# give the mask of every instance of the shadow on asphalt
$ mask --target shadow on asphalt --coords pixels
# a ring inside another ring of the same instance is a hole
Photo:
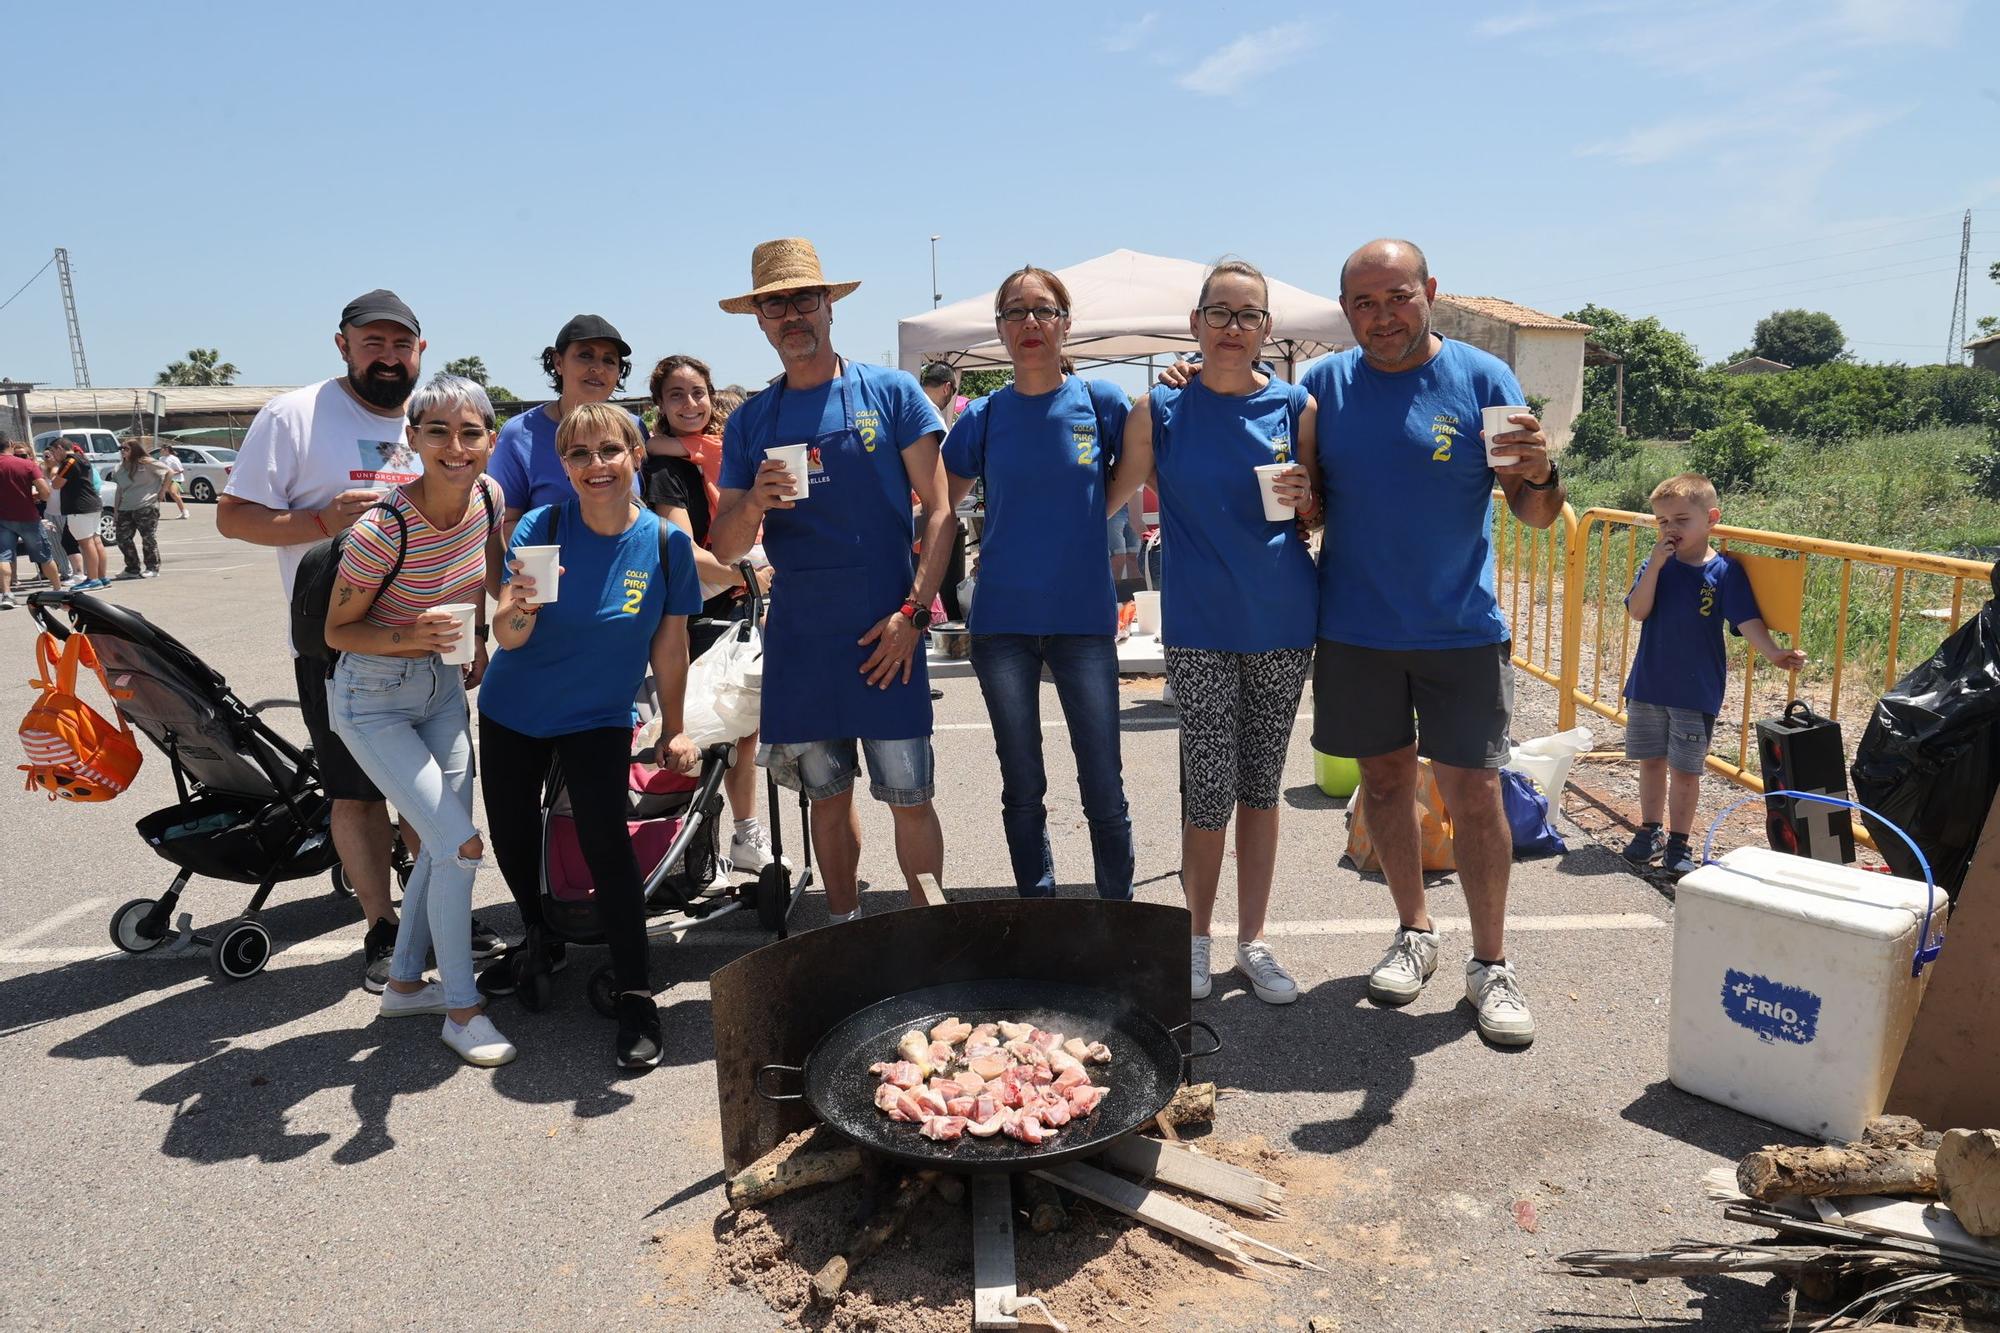
[[[1285,788],[1282,795],[1286,804],[1294,808],[1312,810],[1346,810],[1349,804],[1349,798],[1336,798],[1327,796],[1316,784],[1307,783]]]
[[[1623,1119],[1712,1154],[1733,1159],[1770,1143],[1790,1140],[1796,1134],[1682,1091],[1664,1079],[1648,1086],[1644,1093],[1620,1112]]]
[[[1781,1310],[1784,1295],[1779,1280],[1748,1272],[1740,1277],[1721,1275],[1695,1275],[1677,1281],[1696,1296],[1678,1310],[1660,1313],[1661,1297],[1650,1293],[1677,1290],[1672,1282],[1656,1288],[1641,1284],[1630,1287],[1635,1313],[1627,1315],[1592,1311],[1549,1310],[1549,1323],[1537,1326],[1536,1333],[1629,1333],[1633,1330],[1697,1328],[1716,1330],[1747,1330],[1770,1326],[1765,1322]],[[1610,1287],[1611,1280],[1595,1280],[1593,1286]]]

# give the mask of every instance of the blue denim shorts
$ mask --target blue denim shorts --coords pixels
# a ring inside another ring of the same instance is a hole
[[[1628,699],[1624,754],[1629,760],[1667,759],[1670,768],[1679,773],[1699,774],[1704,771],[1716,719],[1714,715],[1691,709],[1662,706]]]
[[[39,521],[0,521],[0,560],[14,560],[17,551],[25,554],[37,565],[53,563],[53,554],[51,544]]]
[[[894,740],[846,739],[760,746],[758,764],[768,769],[779,785],[802,792],[809,800],[820,800],[849,792],[859,771],[857,747],[866,754],[871,797],[887,805],[899,807],[919,806],[931,800],[934,793],[934,753],[929,736]]]

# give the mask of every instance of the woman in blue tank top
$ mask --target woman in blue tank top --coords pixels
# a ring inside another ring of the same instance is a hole
[[[1159,490],[1165,562],[1162,607],[1167,676],[1179,705],[1183,798],[1182,883],[1192,918],[1191,995],[1198,1000],[1211,992],[1209,932],[1230,818],[1236,818],[1238,966],[1259,998],[1275,1005],[1295,1001],[1298,988],[1262,938],[1276,855],[1281,777],[1314,641],[1319,583],[1298,520],[1317,509],[1316,404],[1303,389],[1262,372],[1256,359],[1272,329],[1267,283],[1256,267],[1231,259],[1210,270],[1189,321],[1203,355],[1202,370],[1183,388],[1157,387],[1131,410],[1108,501],[1113,510],[1148,480]],[[1280,517],[1267,517],[1262,469],[1270,469]]]
[[[1097,893],[1107,899],[1130,899],[1134,866],[1130,818],[1123,788],[1118,717],[1117,610],[1106,531],[1106,492],[1129,405],[1123,390],[1070,374],[1061,350],[1070,325],[1070,295],[1056,274],[1028,266],[1007,277],[996,292],[996,330],[1013,363],[1014,382],[966,407],[942,447],[954,509],[983,477],[986,512],[969,623],[972,662],[992,720],[1002,779],[1002,823],[1019,894],[1051,897],[1056,885],[1044,801],[1047,783],[1042,754],[1040,684],[1044,668],[1052,674],[1075,756],[1081,797],[1090,831]]]

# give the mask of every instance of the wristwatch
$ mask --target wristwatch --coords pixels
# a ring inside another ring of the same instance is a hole
[[[1552,462],[1549,476],[1543,483],[1536,483],[1523,478],[1523,485],[1529,489],[1545,492],[1556,488],[1560,483],[1560,475],[1558,465]]]
[[[915,600],[906,600],[899,609],[899,613],[909,618],[914,629],[921,632],[927,629],[932,619],[931,610],[926,606],[920,606]]]

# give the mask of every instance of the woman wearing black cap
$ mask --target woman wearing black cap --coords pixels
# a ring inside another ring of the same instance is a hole
[[[581,404],[607,401],[624,383],[632,368],[630,347],[610,322],[598,315],[579,314],[568,321],[542,355],[542,365],[559,397],[558,401],[514,417],[501,426],[487,470],[502,486],[508,529],[529,509],[563,502],[575,494],[555,449],[556,430],[564,417]],[[643,440],[646,433],[637,416],[633,417]]]

